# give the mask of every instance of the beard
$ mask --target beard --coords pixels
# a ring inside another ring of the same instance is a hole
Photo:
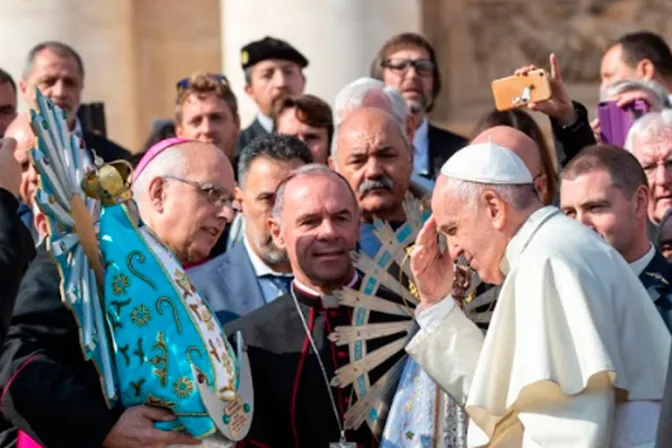
[[[267,263],[271,265],[285,264],[289,262],[288,256],[286,251],[277,247],[274,242],[271,235],[267,235],[263,238],[256,242],[259,249],[260,257]]]

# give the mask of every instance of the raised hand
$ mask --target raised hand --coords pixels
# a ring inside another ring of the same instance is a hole
[[[416,286],[420,296],[421,305],[429,306],[441,300],[450,293],[453,283],[453,262],[446,250],[443,254],[440,249],[436,222],[433,216],[426,221],[418,235],[411,256],[410,266]]]
[[[551,89],[551,98],[545,101],[538,103],[528,103],[528,109],[544,113],[550,117],[555,119],[562,125],[568,125],[572,123],[575,117],[575,112],[571,99],[567,93],[562,80],[560,68],[555,54],[551,53],[549,57],[550,67],[551,71],[549,80]],[[518,69],[513,73],[517,76],[526,76],[528,72],[538,68],[534,65],[528,65]]]

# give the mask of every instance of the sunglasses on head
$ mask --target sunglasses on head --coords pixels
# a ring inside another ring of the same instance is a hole
[[[225,75],[221,74],[210,73],[205,75],[220,82],[223,84],[229,85],[228,79]],[[182,79],[177,82],[176,87],[178,89],[186,89],[189,85],[191,81],[191,77],[187,77]]]

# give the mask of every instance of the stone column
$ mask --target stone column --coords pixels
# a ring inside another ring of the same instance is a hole
[[[220,0],[222,42],[222,54],[223,70],[234,86],[240,104],[242,124],[244,128],[253,118],[257,108],[244,92],[244,79],[240,64],[240,50],[245,44],[268,35],[288,41],[311,61],[305,72],[307,77],[306,92],[317,95],[332,105],[336,94],[347,83],[361,76],[368,76],[371,61],[384,41],[394,34],[406,31],[417,32],[421,30],[422,22],[420,0],[287,0],[280,2],[276,0]]]
[[[85,69],[85,83],[82,102],[103,101],[105,106],[108,136],[133,151],[139,146],[141,138],[138,127],[137,112],[138,96],[136,76],[133,0],[106,0],[92,1],[70,0],[3,0],[0,18],[0,41],[4,43],[0,59],[0,66],[11,74],[18,84],[28,51],[37,43],[47,40],[61,41],[72,46],[83,58]],[[27,105],[19,98],[20,110],[27,111]]]

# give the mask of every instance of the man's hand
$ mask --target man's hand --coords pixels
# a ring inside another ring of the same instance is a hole
[[[566,126],[571,124],[575,118],[575,112],[571,99],[567,93],[562,80],[560,68],[556,56],[552,53],[549,58],[551,73],[549,80],[551,89],[551,98],[545,101],[538,103],[529,103],[527,107],[531,110],[541,112],[558,121],[561,125]],[[526,76],[528,72],[538,68],[534,65],[529,65],[518,69],[513,73],[518,76]]]
[[[165,410],[146,406],[138,406],[126,409],[107,436],[103,443],[103,448],[133,448],[137,447],[150,448],[164,448],[170,445],[200,445],[200,441],[183,433],[162,431],[154,428],[154,421],[167,421],[175,419],[174,415]]]
[[[15,139],[11,138],[0,139],[0,188],[4,189],[8,191],[18,198],[19,196],[19,189],[21,182],[21,169],[19,164],[14,157],[14,153],[17,143]]]
[[[417,238],[411,256],[410,265],[414,280],[420,296],[421,305],[430,306],[438,302],[450,293],[453,282],[453,262],[448,253],[441,253],[439,246],[437,227],[436,221],[432,215],[425,223]]]
[[[599,118],[594,118],[590,123],[591,129],[592,129],[595,140],[598,143],[603,143],[601,140],[601,129],[600,125]]]

